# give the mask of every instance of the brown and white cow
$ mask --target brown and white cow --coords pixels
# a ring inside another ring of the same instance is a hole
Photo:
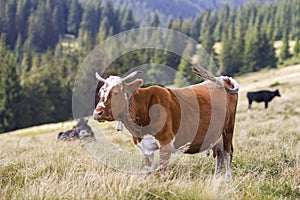
[[[183,88],[175,89],[164,88],[159,86],[152,86],[145,88],[139,88],[143,84],[143,80],[137,79],[129,83],[124,82],[133,77],[139,72],[134,72],[123,78],[116,76],[111,76],[105,80],[96,73],[97,80],[104,82],[104,85],[100,88],[99,93],[100,99],[94,111],[93,115],[94,119],[100,122],[116,120],[122,122],[132,135],[134,143],[141,151],[145,157],[145,164],[149,171],[154,171],[154,151],[160,150],[160,170],[166,170],[172,152],[178,151],[191,154],[213,149],[213,156],[217,157],[215,174],[220,174],[224,160],[226,158],[226,178],[231,178],[231,166],[233,151],[233,146],[232,141],[234,128],[239,86],[235,80],[229,77],[215,77],[208,74],[203,68],[197,67],[193,67],[194,73],[206,79],[211,79],[202,83]]]

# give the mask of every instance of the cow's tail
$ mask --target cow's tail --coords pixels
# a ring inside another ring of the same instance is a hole
[[[233,94],[237,94],[239,90],[239,85],[233,78],[225,76],[216,77],[208,71],[202,67],[198,65],[192,67],[193,73],[194,73],[200,77],[206,80],[208,80],[212,81],[216,83],[222,87],[224,87],[228,93]],[[232,88],[226,85],[231,85],[232,87]],[[227,84],[225,84],[223,83],[226,82]]]

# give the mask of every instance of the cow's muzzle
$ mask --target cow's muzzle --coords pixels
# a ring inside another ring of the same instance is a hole
[[[93,112],[93,118],[98,121],[101,122],[105,121],[104,120],[103,118],[102,120],[103,110],[96,110],[96,108]]]
[[[105,110],[101,109],[99,110],[95,109],[93,112],[93,118],[98,121],[100,122],[109,121],[113,121],[114,119],[113,117],[108,114]]]

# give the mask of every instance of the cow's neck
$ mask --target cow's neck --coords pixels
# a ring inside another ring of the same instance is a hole
[[[130,115],[128,111],[128,115],[125,115],[125,116],[122,121],[124,124],[126,128],[130,133],[136,137],[141,138],[144,136],[143,129],[143,127],[138,125],[132,120]]]
[[[132,94],[128,93],[126,94],[128,98],[128,105],[126,110],[125,108],[123,115],[122,113],[122,117],[120,121],[123,122],[123,123],[130,133],[135,136],[141,138],[145,135],[143,135],[143,130],[142,126],[135,123],[132,119],[129,112],[131,105],[133,96],[136,91],[135,90]]]

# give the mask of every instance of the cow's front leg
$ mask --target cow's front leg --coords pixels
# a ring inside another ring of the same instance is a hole
[[[265,109],[269,108],[268,107],[268,101],[265,101]]]
[[[160,150],[160,159],[159,163],[160,167],[160,171],[165,172],[168,170],[168,166],[171,155],[172,146],[170,142],[169,144],[166,145],[161,147]]]
[[[154,152],[159,149],[160,145],[158,141],[151,135],[145,135],[143,139],[139,142],[136,143],[136,145],[140,150],[141,152],[144,156],[145,162],[145,166],[149,172],[153,172],[155,167],[154,166]]]
[[[150,173],[154,172],[155,167],[154,162],[154,153],[149,155],[144,155],[145,165],[145,166],[149,173],[150,171]]]

